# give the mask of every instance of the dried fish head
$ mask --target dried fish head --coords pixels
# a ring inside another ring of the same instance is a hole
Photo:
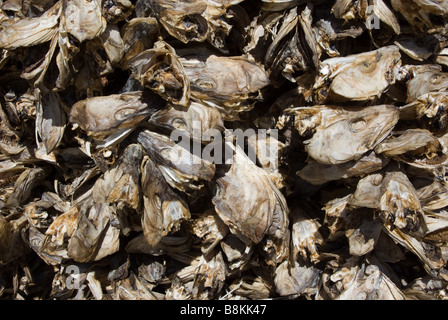
[[[401,56],[397,46],[391,45],[373,51],[342,57],[330,58],[322,62],[318,77],[314,86],[317,95],[322,95],[322,91],[329,91],[322,97],[337,101],[344,101],[348,100],[359,101],[371,100],[382,95],[386,88],[395,82],[397,77],[395,73],[396,67],[401,65]],[[327,81],[331,81],[327,89],[318,88]],[[318,96],[317,101],[322,100]]]
[[[133,76],[145,87],[149,88],[160,95],[165,99],[175,104],[186,106],[190,98],[190,82],[186,75],[184,68],[172,47],[163,41],[159,41],[154,44],[154,48],[146,50],[135,56],[128,62],[129,67],[132,71]]]
[[[429,158],[432,158],[434,153],[437,153],[439,146],[439,141],[428,130],[418,129],[409,129],[404,132],[387,138],[374,148],[377,154],[383,154],[388,157],[391,157],[411,152],[416,155],[425,155]]]
[[[189,145],[177,144],[169,138],[160,134],[147,130],[139,134],[138,140],[153,161],[157,164],[167,180],[171,184],[182,191],[193,189],[201,188],[202,182],[211,180],[215,174],[215,164],[208,160],[201,158],[201,154],[190,153],[190,144],[189,140],[181,142]]]
[[[448,103],[448,96],[446,90],[441,92],[433,92],[424,94],[420,96],[414,101],[404,106],[400,107],[400,117],[407,120],[411,118],[414,119],[416,118],[422,121],[423,125],[434,131],[439,132],[439,131],[444,132],[447,126],[447,121],[445,107]]]
[[[211,54],[204,62],[198,59],[180,59],[183,65],[191,87],[191,95],[192,99],[212,106],[218,108],[221,112],[225,120],[233,118],[237,116],[238,112],[247,111],[253,108],[253,99],[257,98],[261,90],[269,84],[269,80],[263,68],[255,63],[248,60],[242,57],[219,57]]]
[[[64,0],[62,3],[62,8],[61,23],[63,28],[80,42],[87,40],[93,39],[100,35],[105,30],[107,22],[102,15],[101,2],[97,0],[87,1],[89,0]]]
[[[193,139],[197,139],[203,142],[211,142],[212,137],[205,134],[213,130],[224,131],[224,123],[221,115],[217,109],[197,102],[191,101],[187,110],[181,109],[174,105],[170,105],[166,108],[156,112],[151,117],[149,121],[153,124],[170,130],[177,130],[178,132],[182,132]],[[196,137],[197,133],[203,133],[198,137]]]
[[[226,21],[227,14],[226,11],[231,6],[240,3],[242,0],[218,1],[201,0],[192,2],[187,0],[178,1],[166,0],[151,0],[150,5],[157,18],[170,35],[185,43],[192,41],[202,42],[207,41],[217,48],[225,50],[225,37],[229,34],[231,27]]]
[[[139,18],[135,18],[131,20],[124,25],[121,30],[122,39],[124,44],[124,49],[125,53],[122,62],[121,60],[121,64],[125,69],[127,66],[129,61],[134,57],[145,50],[153,48],[154,43],[155,43],[160,32],[158,24],[156,19],[152,17],[143,17]]]
[[[326,164],[338,164],[353,160],[359,159],[363,154],[372,149],[380,142],[387,137],[399,119],[399,112],[396,107],[389,105],[376,106],[368,107],[359,111],[347,111],[340,116],[335,122],[325,127],[318,129],[311,139],[305,141],[305,147],[308,154],[318,162]]]
[[[16,21],[6,20],[1,22],[0,27],[0,48],[9,50],[21,47],[29,47],[49,41],[57,35],[62,4],[60,0],[39,17],[23,19]]]
[[[97,203],[116,203],[120,209],[127,205],[135,210],[139,208],[141,197],[141,193],[139,184],[140,180],[140,165],[143,158],[143,148],[138,144],[129,144],[119,158],[117,166],[105,172],[101,178],[97,179],[92,189],[93,200]]]
[[[308,182],[314,185],[320,185],[327,182],[357,176],[363,176],[380,170],[386,166],[391,159],[378,155],[373,151],[367,153],[357,160],[353,160],[336,165],[332,164],[323,164],[313,159],[309,160],[306,166],[296,173],[297,175]]]
[[[33,202],[26,205],[24,209],[24,213],[27,218],[29,223],[33,226],[37,228],[47,228],[50,226],[52,219],[51,215],[48,212],[53,205],[52,202],[40,200],[42,201]]]
[[[193,3],[186,1],[175,2],[168,0],[153,0],[150,5],[155,12],[159,21],[160,21],[165,29],[174,37],[185,43],[189,41],[205,41],[208,35],[208,21],[201,15],[207,10],[207,3],[203,1],[196,1]]]
[[[311,297],[317,294],[320,286],[322,271],[312,266],[308,266],[295,261],[291,263],[288,261],[283,261],[276,269],[274,282],[277,293],[282,296],[300,296]]]
[[[108,0],[103,2],[102,7],[102,13],[104,17],[109,24],[116,24],[122,21],[127,19],[133,12],[134,7],[132,2],[128,0]]]
[[[190,213],[187,205],[182,198],[177,196],[165,180],[161,172],[149,157],[145,157],[144,163],[142,165],[142,186],[144,206],[142,222],[143,232],[148,243],[152,246],[157,246],[160,240],[170,232],[174,232],[178,230],[182,222],[190,218]]]
[[[149,96],[149,102],[146,95],[140,91],[127,93],[96,97],[76,102],[72,107],[70,113],[70,121],[78,126],[94,139],[102,140],[112,136],[115,134],[125,132],[129,133],[136,125],[150,115],[154,111],[152,101],[158,103]]]
[[[96,204],[89,208],[82,209],[78,216],[76,229],[69,240],[67,250],[69,257],[79,262],[84,262],[97,261],[105,257],[118,251],[119,247],[119,235],[120,231],[117,217],[110,206],[106,204]]]
[[[429,58],[439,50],[440,44],[439,40],[435,37],[431,35],[427,35],[417,38],[413,35],[403,35],[397,39],[394,43],[396,45],[405,53],[413,59],[419,61],[423,61]]]
[[[218,245],[221,241],[229,233],[229,229],[213,210],[208,210],[201,214],[196,218],[192,218],[190,221],[193,235],[194,233],[202,242],[201,251],[206,255],[212,251],[216,245]]]
[[[448,3],[444,0],[433,1],[419,0],[406,0],[404,1],[392,0],[391,4],[394,10],[402,15],[412,27],[421,32],[446,34],[447,32],[446,25],[448,13],[447,6],[448,8]]]
[[[406,175],[400,172],[391,172],[386,174],[382,183],[381,192],[382,193],[379,205],[379,209],[384,213],[386,219],[391,220],[396,227],[407,232],[421,236],[427,232],[427,228],[424,221],[422,208],[416,192],[414,188]]]
[[[417,99],[421,96],[428,93],[446,91],[448,90],[448,73],[440,72],[438,66],[429,65],[416,69],[413,73],[413,77],[409,80],[408,85],[408,102],[411,102]]]
[[[293,245],[295,250],[299,254],[305,259],[309,258],[310,262],[316,263],[319,259],[319,247],[324,244],[324,240],[319,230],[321,226],[318,221],[312,219],[302,210],[295,210],[293,214],[292,223],[292,232],[291,236]]]
[[[331,272],[331,276],[324,273],[323,280],[325,292],[329,295],[331,299],[340,300],[372,300],[383,299],[404,300],[405,296],[391,280],[384,274],[380,270],[377,265],[369,265],[363,264],[360,266],[355,265],[351,262],[346,264]]]
[[[0,217],[0,265],[4,265],[16,259],[20,256],[26,253],[28,248],[25,244],[22,239],[22,231],[25,226],[26,216],[13,221],[9,221],[1,215]]]
[[[216,180],[217,184],[215,194],[212,201],[219,216],[228,226],[231,232],[235,234],[241,234],[250,239],[255,243],[258,243],[266,236],[273,241],[272,246],[275,253],[274,261],[278,262],[284,259],[288,253],[288,246],[289,240],[286,231],[289,222],[288,215],[288,210],[285,198],[262,169],[258,167],[245,155],[241,149],[237,145],[230,170],[221,177]],[[228,145],[229,149],[234,146]]]

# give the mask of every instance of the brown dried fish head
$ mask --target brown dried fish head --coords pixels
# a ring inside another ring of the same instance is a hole
[[[173,105],[169,105],[168,107],[157,112],[152,115],[149,121],[153,124],[173,131],[182,132],[194,139],[197,139],[203,142],[211,142],[212,137],[207,136],[207,132],[217,132],[212,130],[224,131],[224,123],[221,115],[217,109],[197,102],[191,101],[187,110],[181,109]],[[197,138],[198,133],[203,133]]]
[[[76,102],[71,108],[70,115],[70,122],[76,124],[90,136],[97,140],[104,139],[120,130],[132,130],[140,122],[150,115],[154,110],[151,104],[151,96],[149,102],[146,98],[142,91],[119,94],[114,94],[107,96],[101,96]]]
[[[269,80],[263,68],[255,63],[248,60],[242,57],[219,57],[211,54],[204,62],[198,59],[181,60],[188,78],[190,82],[192,99],[209,105],[218,108],[226,120],[237,117],[238,112],[251,110],[255,99],[259,96],[261,90],[269,84]]]
[[[331,82],[328,88],[329,94],[328,98],[337,101],[345,101],[347,100],[360,101],[370,100],[381,96],[388,86],[395,83],[397,77],[396,72],[396,67],[401,65],[401,56],[397,46],[391,45],[373,51],[342,57],[332,58],[325,60],[321,64],[320,73],[316,81],[315,88],[317,89],[323,81],[330,79]]]
[[[186,74],[183,66],[179,60],[173,48],[163,41],[159,41],[154,44],[154,48],[146,50],[135,56],[127,63],[134,77],[145,87],[149,88],[160,95],[163,98],[175,104],[186,106],[190,98],[190,82]]]
[[[117,218],[112,208],[106,204],[96,204],[89,208],[82,208],[78,216],[77,226],[72,236],[69,240],[67,250],[69,257],[79,262],[83,262],[96,261],[116,252],[119,248],[119,238],[120,230]]]
[[[61,23],[63,28],[80,42],[87,40],[93,39],[100,35],[105,30],[107,23],[102,14],[101,5],[100,1],[96,0],[89,1],[87,0],[64,0],[62,3],[62,8]]]
[[[427,65],[427,67],[418,68],[414,73],[412,78],[408,83],[408,102],[411,102],[417,99],[421,96],[428,93],[446,91],[448,90],[448,73],[438,71],[438,67],[433,68],[432,65]]]
[[[142,186],[144,205],[142,221],[143,232],[148,243],[152,246],[157,246],[160,240],[170,232],[174,232],[178,230],[182,222],[190,218],[190,213],[187,205],[182,198],[177,196],[165,180],[162,174],[152,160],[147,156],[142,165]]]
[[[421,237],[423,235],[427,232],[427,228],[425,224],[424,216],[416,191],[406,175],[400,172],[391,172],[386,174],[382,183],[381,192],[382,194],[379,205],[379,209],[385,214],[385,218],[391,220],[396,227],[405,231]]]
[[[380,142],[387,137],[399,119],[399,112],[396,107],[389,105],[381,105],[377,106],[367,107],[359,111],[347,111],[337,120],[326,127],[318,129],[311,139],[305,141],[305,147],[307,152],[311,157],[319,162],[329,164],[338,164],[353,160],[359,159],[363,154],[372,149]]]
[[[57,34],[59,23],[59,18],[61,14],[61,8],[62,4],[60,0],[39,17],[21,19],[16,22],[10,20],[2,21],[0,25],[0,48],[9,50],[21,47],[29,47],[49,41]]]

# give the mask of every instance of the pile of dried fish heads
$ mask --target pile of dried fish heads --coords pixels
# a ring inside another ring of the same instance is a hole
[[[448,162],[448,1],[413,0],[302,1],[298,0],[181,0],[0,0],[0,295],[1,299],[264,299],[446,299],[448,279],[448,181],[445,173]]]

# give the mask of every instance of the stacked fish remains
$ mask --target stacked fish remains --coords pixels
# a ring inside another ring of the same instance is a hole
[[[306,1],[300,0],[0,0],[0,134],[0,298],[10,299],[447,299],[448,278],[448,183],[445,169],[448,162],[448,0],[405,0]],[[193,151],[169,137],[175,132],[188,139]],[[254,134],[237,144],[237,129]],[[222,160],[215,150],[226,150]],[[213,134],[196,135],[196,130]]]

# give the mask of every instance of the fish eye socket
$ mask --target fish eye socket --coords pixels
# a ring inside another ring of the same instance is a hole
[[[186,123],[182,120],[184,119],[176,118],[172,121],[172,126],[176,129],[183,129],[187,128],[187,127]]]
[[[368,72],[369,72],[374,69],[375,64],[369,61],[363,61],[360,65],[363,71]]]
[[[153,199],[152,199],[155,206],[159,209],[163,208],[162,207],[162,202],[160,196],[156,193],[155,195],[154,193]]]
[[[366,122],[364,119],[356,119],[350,123],[350,130],[355,133],[356,132],[361,129],[365,126]]]
[[[208,78],[201,78],[197,80],[196,79],[195,84],[205,90],[210,90],[215,88],[216,86],[216,84],[212,79]]]
[[[135,110],[131,108],[125,108],[118,110],[115,114],[115,119],[119,121],[125,120],[129,118],[131,115],[135,113]]]
[[[430,81],[432,84],[436,84],[439,80],[440,79],[439,75],[433,75],[432,77],[431,75]]]

